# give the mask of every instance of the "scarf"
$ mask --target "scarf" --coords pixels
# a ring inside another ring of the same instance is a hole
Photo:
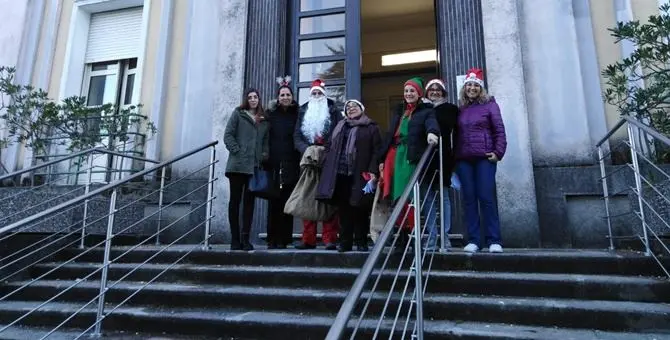
[[[415,110],[417,106],[417,103],[406,103],[405,108],[403,115],[400,120],[400,124],[398,124],[398,126],[394,134],[394,138],[395,144],[399,144],[402,142],[400,138],[400,129],[402,124],[402,120],[405,116],[406,117],[410,120],[412,114]]]
[[[350,171],[352,169],[354,160],[356,155],[356,143],[358,127],[369,125],[372,121],[368,116],[363,113],[361,116],[353,119],[347,117],[338,123],[333,131],[332,139],[335,145],[330,148],[332,149],[340,151],[342,144],[343,136],[341,136],[345,124],[351,126],[349,132],[345,149],[345,154]]]
[[[405,116],[411,117],[412,112],[413,113],[417,106],[417,103],[407,103],[405,108],[404,115]]]

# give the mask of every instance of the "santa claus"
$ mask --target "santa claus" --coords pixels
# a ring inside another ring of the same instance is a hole
[[[329,139],[333,129],[343,117],[342,113],[337,108],[334,101],[326,96],[325,83],[321,79],[317,79],[312,82],[309,101],[300,107],[298,118],[294,135],[294,143],[296,148],[301,154],[305,152],[307,148],[313,145],[324,145]],[[322,238],[327,250],[336,250],[337,236],[339,229],[339,223],[337,214],[328,221],[323,222],[323,229]],[[303,221],[303,227],[302,242],[296,245],[296,249],[312,249],[316,248],[317,239],[316,241],[317,221]]]

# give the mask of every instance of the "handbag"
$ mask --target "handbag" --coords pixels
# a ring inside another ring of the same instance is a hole
[[[373,242],[376,243],[378,238],[390,216],[391,210],[388,204],[381,199],[382,193],[381,195],[382,190],[377,190],[375,194],[372,209],[370,221],[370,235]]]
[[[254,169],[254,173],[249,180],[248,186],[248,190],[255,196],[260,198],[269,199],[279,198],[279,188],[275,188],[274,182],[272,174],[268,171],[258,167]]]

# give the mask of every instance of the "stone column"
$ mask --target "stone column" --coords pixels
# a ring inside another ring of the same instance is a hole
[[[508,146],[506,156],[498,166],[497,183],[498,202],[504,245],[508,247],[538,247],[540,243],[539,227],[530,141],[530,136],[523,63],[518,20],[517,0],[482,0],[482,9],[484,40],[486,55],[488,87],[500,106],[507,133]]]
[[[242,93],[231,89],[221,90],[219,84],[229,84],[233,89],[237,85],[228,73],[217,73],[217,68],[223,57],[213,48],[236,31],[235,21],[226,22],[221,17],[229,4],[237,2],[233,1],[203,0],[203,1],[189,1],[189,19],[184,47],[184,56],[182,62],[182,76],[181,129],[180,134],[175,142],[179,144],[179,151],[174,154],[180,154],[211,141],[211,129],[222,116],[227,116],[233,108],[221,110],[214,105],[214,98],[218,95],[225,94],[238,103]],[[179,162],[173,166],[173,172],[178,176],[187,175],[205,166],[209,161],[209,155],[203,152],[190,157],[188,161]],[[231,44],[229,47],[232,52],[240,44]],[[244,40],[246,31],[242,31],[238,39]],[[207,176],[207,172],[203,171],[197,174],[203,178]],[[243,44],[237,52],[244,54]]]
[[[276,90],[278,86],[276,82],[276,77],[285,75],[287,37],[287,14],[288,0],[249,0],[247,39],[245,83],[246,88],[253,87],[260,91],[262,103],[266,108],[271,100],[276,99]],[[266,225],[268,210],[267,200],[257,199],[254,214],[254,220],[251,232],[251,243],[262,243],[257,237],[259,233],[267,231]]]
[[[588,165],[594,162],[592,141],[590,137],[588,114],[581,69],[579,43],[577,38],[576,25],[572,0],[555,0],[551,1],[519,1],[519,20],[526,86],[533,91],[527,91],[527,101],[531,130],[533,161],[536,166]]]
[[[276,98],[275,94],[277,88],[276,77],[285,75],[285,64],[287,40],[287,14],[288,0],[249,0],[249,10],[247,30],[247,42],[246,61],[248,66],[245,73],[245,86],[257,88],[261,94],[262,103],[266,106],[270,100]]]
[[[51,0],[43,3],[43,8],[44,14],[36,19],[38,21],[31,25],[36,32],[37,36],[35,39],[34,66],[33,66],[33,60],[25,60],[24,63],[30,65],[33,79],[35,79],[34,86],[48,91],[50,82],[56,43],[57,43],[58,26],[61,15],[61,0]],[[30,168],[33,164],[33,150],[29,148],[24,148],[22,169]],[[40,34],[41,29],[45,34]],[[23,174],[24,178],[29,174]],[[38,50],[44,51],[40,54]],[[39,47],[38,43],[37,39],[39,39]]]
[[[36,7],[32,2],[27,1],[5,0],[0,0],[0,22],[2,22],[2,28],[0,31],[0,66],[17,67],[16,75],[17,81],[24,84],[31,79],[26,76],[31,74],[32,70],[32,64],[22,62],[22,55],[24,58],[27,50],[26,42],[30,25],[34,20],[30,20],[30,10]],[[5,168],[10,172],[14,171],[17,165],[19,150],[19,145],[13,145],[1,151],[0,160]],[[4,122],[0,122],[0,137],[5,137],[7,132],[2,130],[4,130]],[[0,173],[4,173],[4,169],[0,166]]]
[[[591,7],[589,1],[574,0],[572,1],[575,20],[576,31],[579,48],[579,53],[581,76],[584,92],[591,144],[593,147],[607,132],[606,114],[602,98],[602,90],[600,82],[600,70],[597,55],[593,29],[593,23],[591,19]],[[610,150],[606,142],[606,149]]]
[[[448,97],[452,103],[456,103],[458,92],[456,81],[456,76],[465,74],[470,67],[477,67],[486,70],[486,64],[484,46],[482,16],[482,4],[480,0],[450,0],[450,1],[436,1],[437,27],[439,40],[440,70],[447,87]]]
[[[215,217],[212,223],[213,230],[216,234],[215,242],[220,242],[223,233],[223,239],[229,239],[228,232],[229,228],[228,219],[229,183],[225,175],[225,169],[228,153],[223,143],[223,137],[226,125],[233,109],[238,106],[243,91],[245,70],[245,60],[248,0],[214,0],[209,9],[215,14],[217,24],[214,28],[215,32],[208,32],[218,36],[218,40],[211,45],[209,53],[215,54],[215,68],[212,76],[215,80],[213,87],[213,104],[210,110],[201,113],[210,117],[212,125],[210,139],[218,140],[217,155],[219,162],[216,167],[215,175],[218,179],[214,187],[214,194],[216,198],[213,207]]]

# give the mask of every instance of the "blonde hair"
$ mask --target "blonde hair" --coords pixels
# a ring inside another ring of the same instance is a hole
[[[463,107],[471,104],[475,102],[479,104],[484,104],[490,101],[491,98],[487,91],[485,87],[481,86],[480,87],[481,90],[479,95],[473,102],[468,98],[465,93],[465,83],[461,88],[459,92],[459,106]]]

